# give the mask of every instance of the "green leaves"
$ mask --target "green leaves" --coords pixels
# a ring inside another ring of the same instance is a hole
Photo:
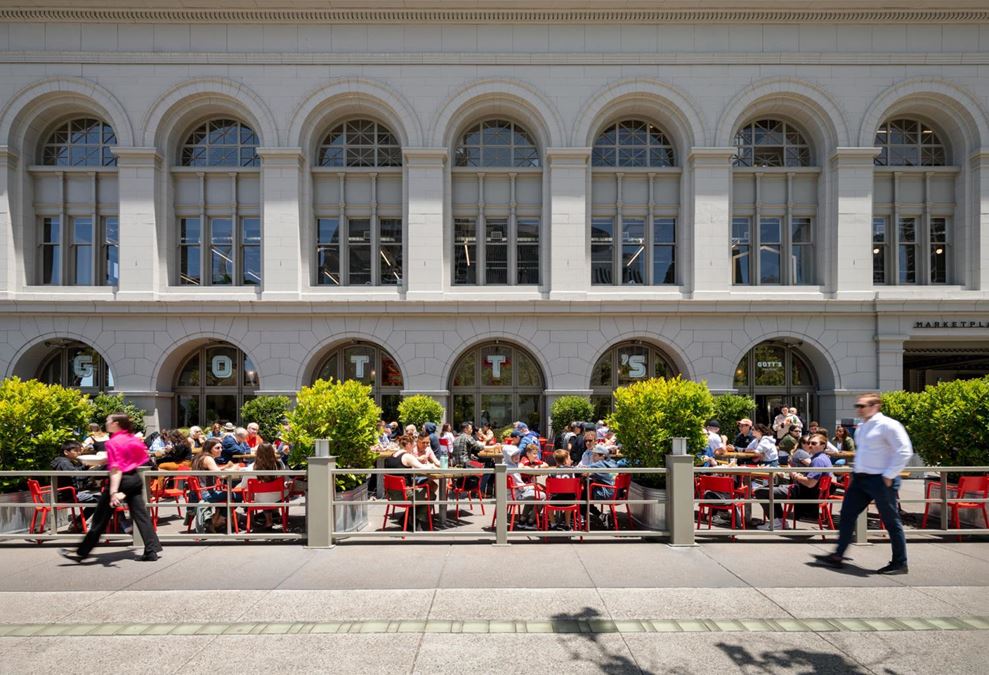
[[[259,434],[267,442],[272,442],[283,433],[282,429],[286,414],[291,402],[289,398],[284,396],[259,396],[245,402],[240,411],[241,419],[245,426],[252,421],[259,425]]]
[[[685,380],[678,376],[672,379],[658,378],[641,381],[616,390],[614,394],[615,410],[607,420],[622,446],[622,451],[632,465],[661,468],[665,462],[665,455],[672,451],[672,438],[686,437],[690,452],[698,452],[706,443],[702,428],[714,411],[714,400],[706,384]]]
[[[438,425],[443,418],[444,412],[443,406],[429,396],[423,395],[414,395],[403,398],[398,407],[399,419],[403,425],[413,424],[418,430],[427,422],[432,422]]]
[[[554,433],[559,433],[565,430],[574,421],[591,421],[594,413],[594,408],[588,397],[569,395],[560,397],[554,401],[551,407],[551,415]]]
[[[143,432],[145,428],[144,419],[146,412],[125,400],[123,394],[112,395],[103,393],[90,400],[90,406],[89,423],[96,423],[103,427],[109,415],[119,412],[125,412],[130,419],[133,432]]]
[[[310,387],[303,387],[298,394],[296,407],[287,414],[290,427],[287,440],[292,446],[290,461],[293,466],[304,466],[314,450],[316,439],[330,440],[330,452],[337,457],[338,466],[344,468],[363,469],[372,467],[377,458],[371,448],[375,443],[376,425],[382,411],[373,401],[371,388],[354,380],[344,382],[319,380]],[[338,486],[342,489],[349,489],[364,482],[366,475],[357,474],[338,478]]]
[[[722,394],[714,397],[714,409],[713,418],[720,422],[722,430],[730,435],[736,427],[737,421],[743,418],[752,418],[755,410],[755,402],[751,397],[733,394]]]
[[[0,470],[24,470],[47,469],[51,459],[59,450],[62,443],[76,438],[88,420],[91,410],[88,398],[77,390],[54,385],[47,385],[35,380],[23,381],[15,377],[0,381]],[[23,483],[18,479],[0,481],[0,489],[7,489]]]

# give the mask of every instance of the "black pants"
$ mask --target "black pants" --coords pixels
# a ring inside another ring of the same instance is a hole
[[[144,552],[157,552],[162,550],[142,495],[142,478],[135,470],[122,475],[119,491],[124,493],[133,523],[138,529],[144,542]],[[109,484],[101,496],[92,520],[91,526],[77,551],[80,556],[88,556],[106,530],[115,509],[110,504]]]
[[[851,484],[845,493],[841,506],[838,543],[836,553],[842,556],[850,544],[853,537],[857,517],[868,508],[870,502],[875,502],[881,518],[889,535],[892,549],[892,564],[897,565],[907,565],[907,557],[905,536],[897,507],[897,498],[898,478],[892,487],[886,485],[881,475],[875,474],[854,473]]]

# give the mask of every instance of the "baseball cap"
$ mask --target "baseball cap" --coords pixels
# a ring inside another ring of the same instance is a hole
[[[593,454],[599,454],[605,457],[610,457],[611,452],[609,447],[603,444],[595,445],[592,451]]]
[[[747,418],[743,418],[738,421],[738,425],[743,425],[752,426],[753,423],[752,423],[751,419]]]
[[[712,419],[707,421],[705,426],[708,428],[720,429],[720,425],[719,421],[715,419]]]
[[[607,427],[599,427],[596,432],[596,436],[598,440],[602,440],[606,438],[609,431]]]

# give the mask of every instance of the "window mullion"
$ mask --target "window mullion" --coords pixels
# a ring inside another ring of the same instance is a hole
[[[893,204],[891,230],[888,236],[890,249],[890,261],[889,268],[893,285],[899,285],[899,242],[900,228],[899,224],[900,216],[900,172],[896,171],[893,174]]]
[[[92,277],[91,281],[92,285],[103,285],[99,281],[103,265],[99,265],[100,255],[102,251],[102,244],[101,229],[98,214],[98,173],[94,171],[90,174],[91,178],[91,215],[92,221],[91,230],[92,242],[90,248],[90,268],[92,272]]]
[[[346,174],[342,170],[338,175],[339,188],[338,209],[338,221],[340,249],[339,264],[339,270],[341,285],[349,285],[349,223],[346,214],[346,201],[345,197],[346,181]]]
[[[508,285],[516,285],[518,280],[518,245],[517,222],[516,181],[517,172],[509,172],[509,205],[507,255],[508,277]]]
[[[761,195],[762,189],[761,181],[762,177],[762,172],[755,172],[755,190],[754,215],[750,232],[750,236],[752,243],[750,251],[751,259],[750,258],[751,280],[752,285],[761,285],[761,267],[760,263],[761,253],[761,229],[762,207]]]
[[[931,237],[931,184],[932,172],[928,171],[924,175],[924,197],[923,216],[921,220],[921,230],[917,235],[919,242],[919,250],[918,255],[920,262],[918,272],[922,273],[922,284],[931,286],[933,269],[931,263],[932,242]]]
[[[478,269],[476,283],[480,286],[486,285],[486,255],[487,249],[484,185],[485,174],[482,171],[477,174],[478,180],[478,213],[476,227],[478,245],[476,251]]]
[[[243,234],[239,214],[237,194],[238,184],[238,175],[235,171],[230,173],[232,195],[231,214],[232,220],[231,224],[232,244],[231,248],[233,276],[232,285],[237,286],[241,285],[243,278],[243,257],[242,253],[243,239]]]
[[[614,280],[614,285],[623,285],[621,263],[624,238],[623,189],[623,172],[616,172],[616,215],[615,226],[613,235],[612,260]]]
[[[781,284],[786,285],[792,285],[796,283],[793,257],[792,224],[793,198],[793,172],[787,172],[786,179],[786,197],[781,246]]]
[[[199,172],[198,174],[200,185],[199,205],[200,229],[200,243],[199,247],[200,265],[200,285],[206,286],[210,284],[211,280],[211,266],[208,264],[210,259],[210,229],[206,214],[206,172]]]
[[[655,180],[656,174],[652,172],[647,173],[648,181],[648,207],[647,220],[644,235],[644,263],[646,268],[645,279],[647,285],[655,285],[654,272],[655,236],[655,201],[654,197],[655,189]]]
[[[381,253],[380,244],[380,231],[378,215],[377,190],[377,173],[372,171],[369,175],[370,179],[370,212],[369,217],[370,221],[371,239],[370,263],[371,285],[377,287],[380,283],[380,257]]]
[[[61,250],[61,254],[59,268],[59,285],[66,285],[69,281],[69,262],[71,259],[71,229],[68,224],[66,204],[66,180],[68,178],[63,170],[58,173],[59,179],[59,227],[60,235],[59,246]]]

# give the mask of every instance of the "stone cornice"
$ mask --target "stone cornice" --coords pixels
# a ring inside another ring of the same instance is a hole
[[[51,8],[22,7],[0,9],[0,22],[131,23],[182,24],[407,24],[590,24],[626,25],[661,24],[893,24],[949,24],[989,22],[989,10],[979,9],[808,9],[501,9],[378,8],[372,9],[268,9],[246,8],[219,9],[97,8]]]

